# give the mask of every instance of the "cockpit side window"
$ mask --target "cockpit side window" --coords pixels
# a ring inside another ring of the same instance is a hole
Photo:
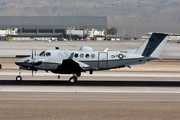
[[[50,52],[46,52],[46,56],[48,57],[52,55],[51,54]]]
[[[39,56],[45,56],[45,51],[44,51],[40,53]]]

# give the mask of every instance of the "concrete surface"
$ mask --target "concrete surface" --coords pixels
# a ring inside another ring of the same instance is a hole
[[[4,51],[2,52],[0,52],[0,57],[14,57],[17,55],[31,55],[32,51],[32,49],[36,49],[37,53],[39,53],[44,50],[49,49],[55,49],[55,47],[59,47],[59,49],[75,49],[79,50],[81,46],[89,46],[93,48],[95,50],[104,50],[109,47],[109,51],[114,50],[137,49],[136,48],[140,46],[144,41],[121,41],[117,42],[107,41],[77,41],[57,42],[59,41],[52,43],[46,43],[43,41],[10,41],[1,41],[0,47],[0,51]],[[179,55],[180,49],[180,44],[178,44],[174,41],[169,42],[169,40],[165,45],[161,54],[160,53],[160,58],[179,58],[180,60],[180,53]]]
[[[94,120],[171,120],[171,119],[175,120],[179,120],[180,116],[179,112],[180,110],[180,102],[125,102],[127,101],[121,102],[88,102],[90,101],[84,102],[72,102],[60,101],[62,102],[56,101],[0,101],[0,119],[5,120],[39,120]]]

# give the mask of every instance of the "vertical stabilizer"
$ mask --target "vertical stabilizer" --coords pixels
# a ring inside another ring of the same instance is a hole
[[[148,57],[158,58],[165,44],[168,39],[167,35],[168,36],[173,34],[169,33],[151,33],[151,34],[145,42],[136,50],[135,54],[143,56]]]

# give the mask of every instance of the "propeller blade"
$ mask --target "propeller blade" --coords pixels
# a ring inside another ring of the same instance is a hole
[[[30,64],[32,64],[32,76],[33,78],[33,73],[34,65],[34,61]]]
[[[33,76],[33,68],[32,70],[32,78]]]
[[[31,55],[32,60],[31,65],[32,63],[32,78],[33,76],[33,71],[34,65],[33,52],[33,48],[32,50],[32,57]]]
[[[35,50],[35,56],[36,54],[36,48]]]
[[[32,56],[31,57],[33,61],[33,48],[32,50]]]

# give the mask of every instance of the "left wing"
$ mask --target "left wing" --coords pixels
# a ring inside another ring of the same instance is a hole
[[[90,69],[90,66],[82,62],[77,61],[72,59],[74,54],[73,52],[68,59],[64,60],[63,59],[62,66],[65,67],[66,67],[79,70],[82,71],[86,71]]]

